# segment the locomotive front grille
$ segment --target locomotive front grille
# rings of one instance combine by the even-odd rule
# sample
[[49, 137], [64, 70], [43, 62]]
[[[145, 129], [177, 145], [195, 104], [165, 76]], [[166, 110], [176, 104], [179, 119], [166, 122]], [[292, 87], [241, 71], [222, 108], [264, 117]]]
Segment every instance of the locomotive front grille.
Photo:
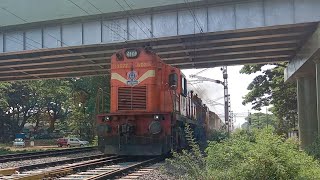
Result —
[[146, 86], [142, 86], [138, 87], [119, 87], [118, 90], [118, 110], [146, 110]]

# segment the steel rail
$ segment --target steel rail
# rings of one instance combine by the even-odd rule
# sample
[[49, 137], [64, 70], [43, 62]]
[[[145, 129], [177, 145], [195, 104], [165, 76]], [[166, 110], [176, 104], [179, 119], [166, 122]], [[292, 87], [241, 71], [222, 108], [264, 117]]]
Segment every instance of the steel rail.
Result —
[[154, 164], [161, 161], [165, 159], [165, 157], [163, 156], [159, 157], [157, 157], [145, 160], [141, 162], [141, 161], [127, 167], [121, 169], [117, 169], [97, 175], [84, 179], [87, 180], [99, 180], [108, 179], [112, 179], [118, 176], [122, 176], [127, 173], [137, 168], [143, 167], [152, 164]]
[[38, 151], [40, 152], [19, 153], [15, 154], [0, 155], [0, 163], [12, 161], [24, 160], [26, 159], [37, 158], [53, 156], [60, 155], [76, 153], [82, 152], [86, 152], [96, 150], [96, 147], [85, 147], [81, 148], [72, 148], [60, 150]]
[[118, 162], [125, 161], [125, 157], [113, 156], [112, 157], [100, 158], [101, 159], [92, 160], [85, 162], [83, 162], [77, 163], [62, 167], [58, 167], [54, 169], [48, 170], [38, 173], [32, 173], [28, 172], [28, 174], [19, 174], [15, 177], [10, 177], [10, 179], [15, 180], [39, 179], [58, 177], [64, 176], [64, 175], [79, 171], [80, 170], [85, 170], [90, 168], [109, 164]]
[[[31, 170], [36, 169], [55, 166], [63, 164], [71, 163], [88, 160], [100, 158], [105, 158], [106, 155], [102, 154], [98, 154], [98, 155], [85, 156], [85, 157], [72, 158], [64, 160], [43, 163], [35, 164], [28, 165], [15, 167], [9, 168], [0, 169], [0, 174], [5, 175], [11, 175], [18, 172], [20, 173], [23, 171]], [[110, 158], [114, 158], [112, 157], [107, 157]]]

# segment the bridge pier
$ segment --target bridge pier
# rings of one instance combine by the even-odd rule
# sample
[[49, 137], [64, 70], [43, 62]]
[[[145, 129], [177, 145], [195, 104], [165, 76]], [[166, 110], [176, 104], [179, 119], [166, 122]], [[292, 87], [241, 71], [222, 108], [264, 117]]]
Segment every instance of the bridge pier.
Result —
[[317, 109], [317, 113], [318, 129], [318, 133], [320, 136], [320, 59], [317, 61], [315, 61], [316, 71], [316, 89]]
[[319, 24], [313, 35], [309, 38], [296, 55], [288, 65], [284, 73], [285, 81], [294, 81], [296, 78], [297, 86], [297, 94], [299, 133], [299, 138], [301, 143], [301, 147], [304, 148], [309, 145], [314, 141], [316, 137], [320, 135], [320, 27]]
[[297, 80], [297, 92], [298, 108], [298, 112], [299, 134], [299, 138], [301, 143], [301, 147], [304, 148], [308, 145], [312, 143], [315, 139], [318, 133], [318, 124], [317, 111], [317, 98], [315, 98], [317, 95], [316, 86], [318, 87], [319, 86], [315, 78], [311, 76], [306, 76], [308, 77], [298, 77]]

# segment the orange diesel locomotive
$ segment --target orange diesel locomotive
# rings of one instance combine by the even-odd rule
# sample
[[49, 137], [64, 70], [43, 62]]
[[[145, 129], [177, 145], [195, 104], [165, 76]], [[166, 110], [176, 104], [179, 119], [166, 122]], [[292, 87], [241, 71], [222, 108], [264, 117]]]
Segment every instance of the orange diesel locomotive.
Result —
[[200, 142], [205, 142], [205, 135], [209, 118], [209, 111], [207, 107], [203, 105], [201, 99], [194, 95], [192, 91], [187, 92], [187, 82], [185, 77], [179, 69], [166, 64], [153, 52], [148, 48], [121, 49], [111, 57], [111, 104], [110, 113], [97, 115], [98, 148], [106, 154], [133, 155], [158, 155], [167, 153], [172, 149], [177, 149], [182, 148], [186, 145], [185, 141], [184, 132], [185, 123], [189, 123], [195, 133], [196, 139]]

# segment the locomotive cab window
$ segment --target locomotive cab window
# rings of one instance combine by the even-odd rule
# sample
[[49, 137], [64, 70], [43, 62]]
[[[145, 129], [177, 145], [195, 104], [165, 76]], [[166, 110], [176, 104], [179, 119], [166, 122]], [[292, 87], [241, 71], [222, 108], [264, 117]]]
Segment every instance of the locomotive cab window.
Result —
[[182, 77], [181, 80], [182, 78], [181, 82], [181, 86], [182, 88], [181, 87], [182, 91], [181, 93], [183, 96], [187, 96], [187, 81], [185, 77], [184, 76], [180, 76]]
[[176, 89], [178, 84], [178, 77], [176, 73], [171, 73], [169, 76], [169, 85], [171, 89]]

